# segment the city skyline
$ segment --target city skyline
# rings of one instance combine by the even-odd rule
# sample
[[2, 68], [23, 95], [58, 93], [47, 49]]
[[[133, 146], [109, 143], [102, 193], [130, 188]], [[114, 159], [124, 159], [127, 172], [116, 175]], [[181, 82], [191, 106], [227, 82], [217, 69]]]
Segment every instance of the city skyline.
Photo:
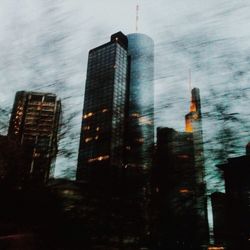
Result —
[[[192, 68], [193, 84], [202, 90], [202, 104], [204, 116], [205, 151], [215, 153], [221, 151], [222, 157], [241, 155], [249, 137], [247, 116], [249, 111], [240, 108], [248, 104], [248, 81], [249, 77], [247, 52], [249, 51], [246, 15], [249, 5], [237, 0], [229, 3], [213, 1], [203, 6], [195, 1], [188, 1], [194, 4], [192, 10], [185, 4], [162, 1], [156, 4], [151, 1], [146, 1], [140, 4], [139, 32], [145, 33], [153, 38], [156, 43], [156, 75], [155, 79], [156, 87], [156, 126], [168, 126], [180, 130], [183, 126], [182, 116], [187, 112], [190, 98], [188, 92], [188, 69]], [[62, 98], [65, 124], [70, 121], [60, 145], [60, 153], [57, 164], [57, 175], [65, 174], [61, 170], [66, 169], [73, 170], [76, 166], [76, 158], [80, 133], [80, 121], [88, 50], [106, 40], [109, 35], [120, 30], [127, 34], [135, 31], [135, 0], [127, 3], [109, 1], [105, 4], [89, 3], [87, 10], [83, 11], [86, 6], [83, 2], [77, 1], [61, 4], [57, 2], [47, 7], [40, 1], [33, 3], [28, 1], [23, 5], [14, 5], [3, 1], [2, 23], [3, 39], [0, 44], [2, 60], [0, 64], [3, 77], [0, 83], [2, 90], [0, 108], [3, 122], [1, 132], [6, 134], [6, 126], [14, 95], [16, 90], [28, 89], [53, 92]], [[104, 22], [103, 8], [107, 10], [110, 6], [114, 8], [114, 17]], [[215, 163], [213, 158], [206, 163], [213, 172]], [[130, 13], [122, 21], [118, 17], [123, 13]], [[15, 11], [18, 16], [19, 25], [14, 17]], [[221, 131], [225, 133], [226, 139], [219, 135]], [[240, 23], [240, 28], [235, 36], [235, 31]], [[151, 10], [157, 14], [151, 15]], [[88, 11], [93, 14], [85, 15]], [[210, 131], [217, 125], [216, 130]], [[69, 140], [74, 142], [69, 145]]]

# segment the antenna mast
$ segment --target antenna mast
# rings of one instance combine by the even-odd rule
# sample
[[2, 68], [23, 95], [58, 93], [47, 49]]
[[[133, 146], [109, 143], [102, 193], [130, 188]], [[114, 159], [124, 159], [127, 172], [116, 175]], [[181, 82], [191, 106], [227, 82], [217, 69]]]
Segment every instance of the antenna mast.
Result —
[[139, 3], [137, 3], [136, 8], [136, 32], [138, 32], [138, 28], [139, 18]]
[[192, 89], [192, 82], [191, 69], [189, 69], [189, 89], [190, 93]]

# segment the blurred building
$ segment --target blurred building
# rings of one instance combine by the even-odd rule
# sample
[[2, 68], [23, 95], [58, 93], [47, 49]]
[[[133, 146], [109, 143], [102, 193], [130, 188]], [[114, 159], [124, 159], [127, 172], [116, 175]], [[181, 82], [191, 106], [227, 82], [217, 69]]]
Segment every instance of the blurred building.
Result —
[[229, 215], [227, 209], [226, 210], [227, 204], [226, 194], [219, 192], [214, 192], [211, 196], [212, 209], [213, 217], [213, 228], [214, 240], [215, 244], [222, 245], [228, 245], [227, 243], [230, 238], [230, 224], [228, 220], [227, 219]]
[[[127, 37], [120, 32], [112, 35], [109, 42], [94, 49], [90, 50], [89, 54], [85, 92], [84, 105], [82, 120], [79, 154], [77, 172], [77, 179], [81, 179], [90, 180], [90, 175], [95, 171], [95, 167], [106, 166], [114, 166], [121, 168], [123, 161], [124, 131], [125, 129], [125, 114], [127, 98], [128, 72], [128, 54], [127, 50], [128, 44]], [[95, 177], [95, 172], [92, 176]]]
[[[250, 249], [250, 181], [250, 173], [249, 169], [250, 165], [250, 157], [248, 154], [243, 156], [233, 158], [229, 158], [227, 163], [219, 165], [218, 166], [223, 172], [224, 177], [225, 181], [225, 191], [223, 204], [224, 208], [224, 216], [222, 217], [217, 215], [218, 207], [219, 202], [214, 202], [213, 208], [214, 220], [214, 230], [215, 238], [221, 241], [229, 247], [227, 248], [235, 250], [240, 248], [241, 249]], [[222, 232], [223, 226], [227, 228], [226, 232]]]
[[157, 128], [157, 141], [152, 181], [152, 195], [153, 217], [156, 222], [152, 221], [153, 227], [154, 240], [162, 246], [158, 249], [202, 249], [203, 246], [207, 246], [208, 240], [207, 200], [206, 197], [206, 187], [204, 179], [204, 166], [203, 145], [201, 115], [201, 108], [199, 90], [195, 88], [192, 91], [192, 96], [190, 108], [190, 112], [186, 115], [186, 132], [178, 132], [171, 128]]
[[197, 181], [199, 182], [203, 182], [204, 180], [204, 170], [205, 172], [204, 163], [204, 153], [203, 142], [202, 121], [201, 105], [200, 96], [200, 92], [198, 88], [193, 88], [191, 92], [190, 112], [185, 116], [185, 118], [186, 126], [185, 131], [193, 134], [195, 157], [195, 163], [197, 171], [200, 174], [197, 174]]
[[19, 143], [24, 147], [26, 157], [28, 163], [24, 175], [26, 180], [39, 184], [46, 182], [53, 173], [57, 151], [57, 136], [59, 125], [59, 119], [61, 111], [61, 103], [54, 94], [48, 93], [18, 91], [16, 95], [12, 111], [9, 127], [8, 135], [11, 140], [14, 140]]
[[152, 161], [152, 151], [154, 143], [154, 43], [152, 39], [144, 34], [134, 33], [128, 35], [128, 51], [130, 59], [129, 84], [129, 93], [128, 116], [126, 135], [126, 164], [131, 164], [129, 165], [140, 167], [146, 170], [150, 169]]
[[200, 247], [207, 244], [208, 238], [208, 228], [206, 204], [206, 197], [204, 191], [204, 182], [197, 182], [199, 173], [196, 168], [195, 161], [195, 150], [193, 133], [182, 132], [178, 132], [170, 128], [157, 128], [157, 147], [153, 172], [153, 198], [155, 218], [158, 222], [154, 223], [153, 230], [156, 236], [155, 240], [160, 243], [162, 249], [201, 249]]
[[4, 185], [5, 186], [17, 187], [21, 184], [22, 180], [20, 177], [24, 178], [26, 170], [27, 164], [27, 159], [24, 148], [17, 142], [15, 140], [11, 140], [8, 136], [0, 136], [0, 184]]
[[[124, 248], [129, 247], [138, 247], [142, 245], [147, 231], [146, 224], [146, 196], [147, 180], [145, 172], [151, 163], [149, 145], [153, 145], [154, 135], [153, 110], [153, 41], [148, 37], [141, 34], [133, 34], [126, 36], [120, 32], [112, 35], [109, 42], [91, 50], [89, 53], [81, 133], [77, 172], [77, 179], [88, 186], [88, 203], [86, 211], [92, 211], [88, 217], [93, 222], [88, 224], [92, 232], [91, 237], [95, 246]], [[102, 225], [107, 225], [104, 231]]]

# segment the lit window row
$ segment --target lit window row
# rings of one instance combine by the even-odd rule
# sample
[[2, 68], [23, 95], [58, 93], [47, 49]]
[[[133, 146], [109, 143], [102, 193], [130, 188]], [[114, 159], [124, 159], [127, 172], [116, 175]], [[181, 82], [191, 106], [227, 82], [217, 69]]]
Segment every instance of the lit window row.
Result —
[[85, 119], [90, 117], [94, 115], [94, 113], [90, 112], [88, 113], [87, 113], [82, 117]]
[[[94, 115], [96, 114], [92, 112], [90, 112], [86, 113], [83, 117], [85, 119], [86, 119], [93, 116]], [[109, 111], [107, 110], [109, 109], [105, 108], [100, 111], [103, 113], [105, 113]], [[97, 113], [97, 112], [96, 111], [96, 113]]]
[[89, 137], [85, 139], [85, 143], [87, 143], [95, 139], [96, 140], [100, 139], [99, 138], [98, 134], [97, 136], [93, 137]]
[[140, 114], [138, 113], [133, 113], [132, 112], [131, 117], [139, 118], [140, 116]]
[[186, 194], [192, 192], [190, 190], [186, 188], [183, 188], [178, 191], [182, 194]]
[[135, 140], [138, 142], [141, 143], [145, 142], [144, 141], [144, 139], [143, 138], [139, 138]]
[[109, 159], [109, 155], [105, 155], [103, 156], [99, 156], [94, 158], [88, 159], [88, 163], [96, 162], [97, 161], [101, 161]]
[[145, 125], [152, 125], [153, 124], [152, 120], [148, 119], [150, 118], [144, 117], [140, 117], [139, 120], [140, 124]]

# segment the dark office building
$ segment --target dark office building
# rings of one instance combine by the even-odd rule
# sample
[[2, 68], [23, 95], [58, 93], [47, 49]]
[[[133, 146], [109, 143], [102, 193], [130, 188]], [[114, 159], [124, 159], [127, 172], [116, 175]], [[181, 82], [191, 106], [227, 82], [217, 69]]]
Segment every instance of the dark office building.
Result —
[[10, 121], [8, 134], [9, 138], [23, 145], [28, 163], [24, 175], [19, 177], [21, 178], [39, 184], [46, 182], [53, 173], [55, 163], [55, 159], [57, 151], [57, 136], [59, 124], [59, 120], [61, 109], [61, 104], [54, 94], [46, 93], [18, 91], [16, 95]]
[[126, 163], [135, 166], [140, 167], [146, 170], [150, 169], [152, 158], [152, 150], [154, 143], [154, 43], [152, 39], [146, 35], [137, 33], [128, 35], [128, 51], [130, 58], [129, 91], [128, 127], [126, 137]]
[[208, 243], [208, 229], [207, 210], [206, 187], [204, 180], [204, 161], [201, 116], [201, 107], [199, 93], [199, 89], [192, 89], [192, 96], [190, 108], [190, 112], [185, 116], [186, 120], [186, 132], [178, 132], [170, 128], [157, 128], [157, 141], [152, 180], [152, 191], [153, 217], [155, 221], [152, 222], [156, 237], [154, 240], [162, 246], [158, 249], [199, 249]]
[[153, 203], [157, 204], [155, 208], [155, 222], [153, 227], [155, 231], [155, 239], [161, 247], [158, 249], [199, 249], [202, 245], [207, 243], [208, 237], [208, 231], [206, 205], [206, 198], [204, 194], [204, 183], [197, 183], [199, 172], [196, 168], [195, 163], [195, 153], [193, 133], [182, 132], [178, 132], [170, 128], [157, 128], [157, 147], [153, 172]]
[[[153, 144], [153, 116], [152, 112], [149, 119], [145, 110], [147, 105], [153, 106], [153, 86], [148, 87], [152, 83], [153, 65], [151, 61], [149, 68], [145, 68], [149, 60], [153, 60], [153, 55], [149, 51], [152, 47], [152, 40], [143, 35], [133, 35], [126, 36], [120, 32], [112, 35], [109, 42], [91, 50], [89, 53], [81, 133], [77, 173], [77, 179], [85, 185], [88, 190], [87, 205], [86, 210], [89, 218], [87, 223], [92, 241], [92, 245], [107, 248], [117, 247], [117, 249], [138, 249], [145, 243], [146, 227], [146, 199], [147, 193], [146, 188], [147, 182], [145, 176], [145, 162], [149, 160], [143, 152], [144, 145]], [[151, 134], [147, 133], [150, 126]], [[104, 231], [102, 225], [107, 225]], [[151, 45], [149, 50], [146, 45]], [[129, 152], [134, 152], [132, 157]]]
[[77, 174], [78, 179], [88, 175], [89, 168], [102, 164], [115, 166], [119, 166], [128, 164], [132, 166], [147, 169], [151, 163], [151, 150], [153, 146], [154, 138], [154, 88], [153, 84], [154, 66], [154, 47], [152, 39], [145, 35], [141, 34], [132, 34], [125, 36], [120, 32], [111, 36], [111, 41], [90, 51], [89, 55], [84, 105]]
[[15, 140], [11, 140], [8, 136], [0, 136], [0, 184], [4, 186], [16, 187], [20, 184], [21, 184], [20, 180], [20, 176], [23, 176], [25, 172], [27, 165], [27, 159], [26, 157], [24, 148], [17, 142]]
[[231, 236], [230, 233], [230, 224], [228, 220], [227, 219], [229, 215], [227, 209], [227, 202], [226, 195], [223, 193], [219, 192], [215, 192], [211, 195], [211, 199], [213, 218], [213, 225], [214, 243], [218, 245], [224, 246], [228, 245], [228, 241], [229, 241]]
[[89, 56], [87, 74], [82, 122], [82, 126], [78, 162], [77, 175], [77, 179], [89, 179], [91, 174], [97, 166], [115, 166], [121, 168], [123, 161], [123, 156], [125, 121], [125, 113], [127, 98], [128, 72], [128, 54], [127, 50], [128, 44], [127, 37], [120, 32], [111, 36], [110, 42], [89, 51]]
[[[226, 224], [228, 229], [226, 243], [228, 245], [228, 249], [239, 249], [239, 245], [241, 249], [250, 249], [250, 243], [249, 239], [250, 231], [250, 196], [249, 198], [250, 190], [250, 173], [249, 169], [250, 165], [250, 156], [248, 155], [233, 158], [229, 158], [227, 163], [219, 165], [217, 166], [224, 172], [225, 186], [225, 206]], [[218, 219], [215, 223], [215, 229], [218, 228]], [[220, 236], [221, 232], [217, 232], [216, 234]], [[212, 212], [216, 213], [216, 209]]]

